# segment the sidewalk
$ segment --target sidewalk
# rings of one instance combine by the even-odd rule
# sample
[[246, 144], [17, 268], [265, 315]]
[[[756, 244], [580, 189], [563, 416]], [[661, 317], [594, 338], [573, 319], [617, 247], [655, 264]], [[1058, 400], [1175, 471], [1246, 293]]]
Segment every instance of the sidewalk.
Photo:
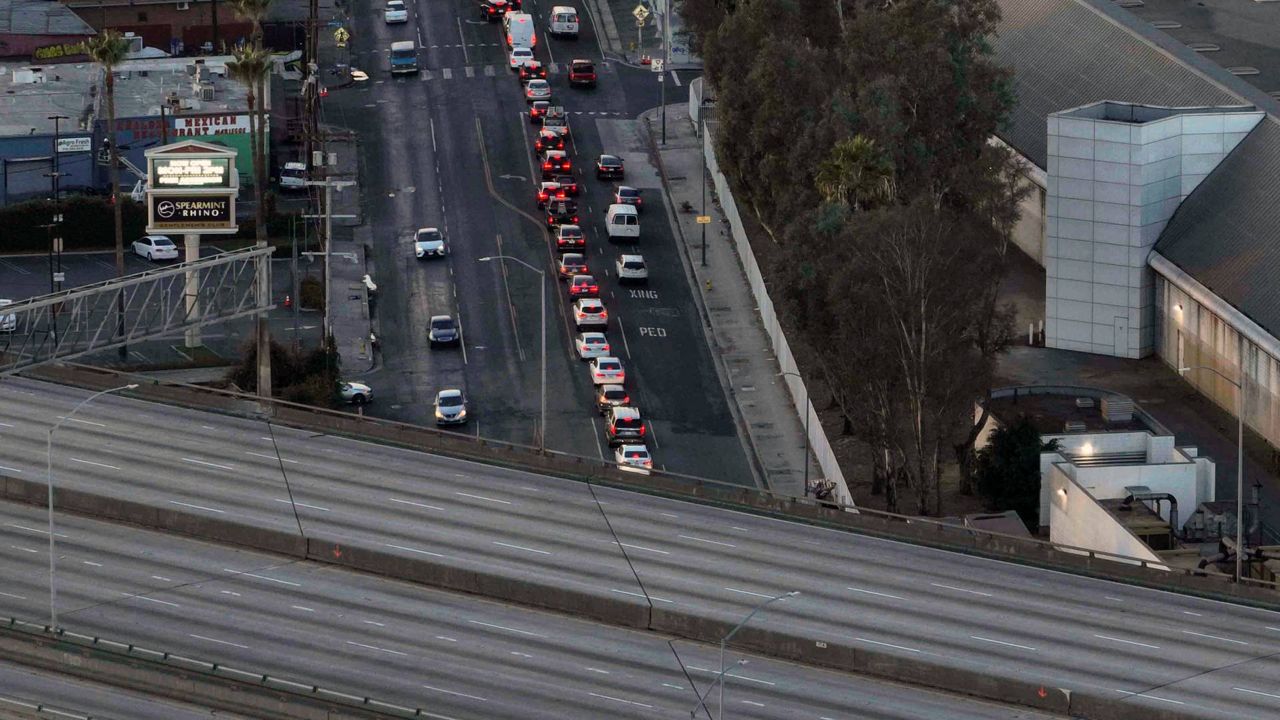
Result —
[[[699, 210], [703, 204], [701, 140], [697, 136], [685, 102], [666, 106], [666, 145], [659, 143], [660, 109], [649, 110], [641, 116], [655, 148], [680, 247], [693, 286], [709, 344], [736, 419], [757, 467], [771, 490], [788, 495], [804, 496], [805, 433], [780, 372], [767, 336], [755, 311], [756, 305], [742, 267], [728, 235], [727, 223], [707, 188], [707, 213], [713, 218], [710, 225], [697, 225], [695, 212], [681, 212], [683, 202]], [[704, 227], [706, 231], [706, 264], [702, 262]], [[811, 479], [822, 475], [814, 464], [810, 472]]]
[[[602, 46], [608, 52], [620, 58], [625, 65], [638, 66], [643, 55], [662, 60], [666, 55], [663, 46], [663, 18], [659, 13], [667, 0], [586, 0]], [[679, 14], [682, 4], [681, 0], [674, 0], [675, 11], [671, 18], [671, 37], [672, 43], [670, 63], [666, 70], [702, 69], [702, 60], [689, 52], [690, 37]], [[633, 13], [637, 5], [643, 5], [650, 13], [642, 32], [638, 32]]]

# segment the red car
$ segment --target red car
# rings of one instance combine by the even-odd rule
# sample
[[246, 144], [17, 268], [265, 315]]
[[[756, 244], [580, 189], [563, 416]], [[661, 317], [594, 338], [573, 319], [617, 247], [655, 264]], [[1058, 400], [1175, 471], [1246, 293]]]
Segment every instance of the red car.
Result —
[[559, 185], [562, 190], [570, 197], [575, 197], [579, 195], [580, 191], [579, 185], [575, 177], [570, 174], [565, 174], [561, 175], [557, 175], [553, 178]]
[[584, 274], [579, 274], [572, 277], [568, 284], [568, 293], [571, 298], [587, 297], [592, 298], [598, 297], [599, 293], [599, 287], [593, 276]]
[[580, 85], [590, 87], [595, 87], [597, 80], [597, 75], [592, 61], [584, 59], [575, 59], [571, 61], [568, 76], [570, 85], [575, 86]]
[[532, 79], [547, 79], [547, 71], [544, 65], [539, 61], [534, 60], [527, 62], [520, 66], [518, 74], [519, 80], [522, 83]]
[[540, 209], [545, 207], [546, 203], [552, 200], [559, 199], [565, 199], [568, 195], [558, 182], [550, 181], [545, 181], [540, 184], [540, 187], [536, 195], [537, 202]]
[[564, 138], [555, 132], [547, 130], [540, 130], [534, 144], [534, 149], [535, 153], [541, 153], [547, 150], [564, 150], [565, 144]]

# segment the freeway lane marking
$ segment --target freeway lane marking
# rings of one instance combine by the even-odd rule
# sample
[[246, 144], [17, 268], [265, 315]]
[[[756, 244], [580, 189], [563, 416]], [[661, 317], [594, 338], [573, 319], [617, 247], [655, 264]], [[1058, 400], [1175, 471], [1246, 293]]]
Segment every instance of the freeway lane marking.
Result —
[[428, 551], [392, 544], [384, 544], [384, 546], [405, 551], [437, 557], [443, 558], [444, 556], [440, 554]]
[[10, 545], [9, 547], [15, 549], [34, 554], [40, 552], [39, 550], [32, 549], [14, 545]]
[[992, 594], [984, 592], [962, 588], [939, 583], [931, 583], [932, 586], [947, 589], [988, 597], [992, 597]]
[[251, 577], [277, 583], [295, 587], [301, 587], [300, 583], [277, 579], [252, 573], [223, 568], [224, 572], [232, 573], [241, 576]]
[[501, 542], [497, 541], [493, 541], [493, 544], [505, 547], [541, 554], [546, 555], [551, 555], [552, 553], [547, 551]]
[[742, 700], [741, 703], [761, 707], [765, 707], [765, 705], [761, 703], [753, 701], [746, 700]]
[[[640, 593], [633, 592], [616, 589], [611, 588], [611, 592], [632, 596], [644, 598], [646, 596]], [[670, 603], [674, 604], [674, 601], [650, 595], [648, 599], [653, 601]]]
[[545, 635], [533, 632], [513, 628], [474, 620], [467, 621], [470, 623], [507, 631], [533, 637], [546, 637]]
[[727, 587], [722, 588], [724, 589], [733, 592], [764, 598], [773, 598], [776, 596], [772, 595], [764, 594]]
[[263, 458], [275, 461], [277, 460], [281, 462], [293, 464], [298, 464], [298, 461], [290, 459], [286, 459], [271, 455], [249, 451], [245, 451], [245, 454], [252, 456]]
[[444, 508], [427, 504], [394, 498], [388, 498], [392, 502], [434, 510], [443, 511]]
[[1143, 693], [1136, 693], [1128, 691], [1116, 689], [1117, 692], [1130, 696], [1159, 701], [1179, 705], [1184, 705], [1184, 702], [1163, 698]]
[[230, 466], [207, 462], [190, 458], [182, 457], [181, 460], [185, 462], [217, 468], [230, 471], [235, 469]]
[[26, 600], [26, 597], [8, 593], [4, 592], [0, 592], [0, 596], [12, 598], [20, 600]]
[[1241, 641], [1223, 637], [1196, 632], [1187, 630], [1183, 630], [1182, 632], [1189, 635], [1218, 640], [1241, 645], [1249, 645], [1248, 642]]
[[685, 535], [678, 535], [679, 538], [711, 544], [725, 547], [736, 548], [737, 546], [733, 544], [716, 541]]
[[404, 652], [374, 646], [351, 641], [346, 641], [347, 644], [372, 650], [403, 656], [407, 656], [408, 654]]
[[122, 593], [122, 595], [136, 599], [174, 607], [182, 607], [178, 604], [152, 598], [140, 595], [133, 595], [129, 593]]
[[912, 648], [868, 639], [859, 637], [854, 637], [855, 640], [871, 644], [883, 646], [915, 653], [921, 652], [920, 650]]
[[899, 600], [905, 600], [905, 598], [900, 596], [874, 591], [851, 587], [847, 587], [848, 590], [856, 592]]
[[669, 555], [671, 553], [665, 551], [632, 544], [622, 543], [614, 541], [609, 541], [613, 544], [617, 544], [623, 547], [657, 553], [665, 555]]
[[198, 639], [220, 644], [228, 645], [243, 649], [249, 649], [249, 647], [245, 645], [194, 634], [189, 634], [189, 636]]
[[207, 511], [221, 514], [225, 514], [225, 511], [213, 508], [191, 504], [183, 502], [170, 500], [169, 503], [178, 505]]
[[14, 428], [16, 426], [14, 425], [9, 423], [1, 422], [0, 423], [0, 427]]
[[588, 695], [595, 697], [614, 701], [626, 704], [639, 706], [644, 708], [653, 709], [652, 705], [605, 695], [592, 692]]
[[480, 701], [487, 701], [486, 698], [476, 696], [444, 689], [426, 685], [422, 685], [422, 687], [433, 691]]
[[60, 420], [65, 420], [100, 427], [106, 427], [106, 424], [81, 419], [79, 418], [62, 416], [58, 416]]
[[15, 468], [4, 466], [0, 466], [0, 470], [18, 473], [24, 472], [22, 470]]
[[1156, 646], [1139, 642], [1122, 639], [1098, 634], [1094, 634], [1094, 637], [1101, 639], [1108, 640], [1153, 649], [1160, 649], [1159, 646]]
[[1266, 629], [1271, 631], [1280, 632], [1280, 628], [1276, 627], [1266, 626]]
[[1258, 691], [1245, 688], [1233, 687], [1233, 690], [1245, 693], [1267, 697], [1276, 699], [1280, 699], [1280, 694], [1275, 694]]
[[310, 612], [312, 613], [317, 612], [313, 609], [305, 606], [292, 605], [291, 608], [306, 612]]
[[[730, 672], [726, 672], [725, 675], [730, 678], [739, 679], [771, 686], [776, 686], [776, 683], [753, 678], [748, 676], [740, 675]], [[719, 675], [719, 671], [690, 665], [688, 668], [690, 670], [704, 672]]]
[[454, 494], [470, 498], [509, 505], [513, 503], [508, 501], [470, 494], [458, 491]]
[[1182, 611], [1184, 615], [1185, 614], [1199, 617], [1203, 616], [1201, 615], [1203, 614], [1190, 611]]
[[114, 465], [109, 465], [104, 462], [94, 462], [91, 460], [82, 460], [77, 457], [70, 457], [69, 461], [78, 462], [82, 465], [91, 465], [96, 467], [94, 468], [107, 468], [111, 470], [120, 470]]
[[[13, 523], [6, 523], [6, 526], [20, 529], [39, 534], [48, 535], [48, 530], [39, 529]], [[69, 536], [62, 533], [55, 532], [55, 537], [60, 537], [65, 538]]]
[[606, 675], [610, 675], [612, 672], [605, 670], [588, 666], [583, 668], [588, 671]]
[[286, 499], [274, 499], [275, 502], [296, 505], [294, 506], [311, 509], [320, 511], [329, 512], [330, 509], [318, 506], [311, 505], [293, 501]]
[[1036, 648], [1032, 647], [1008, 642], [977, 636], [970, 635], [971, 639], [1001, 645], [1027, 650], [1032, 651], [1036, 651]]

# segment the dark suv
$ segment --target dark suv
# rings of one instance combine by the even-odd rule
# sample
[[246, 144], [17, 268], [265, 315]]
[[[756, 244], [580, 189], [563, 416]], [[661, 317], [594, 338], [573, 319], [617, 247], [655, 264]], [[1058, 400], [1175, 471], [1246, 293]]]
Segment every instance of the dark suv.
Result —
[[592, 61], [583, 59], [575, 59], [571, 61], [568, 76], [569, 81], [572, 86], [579, 86], [594, 87], [597, 82], [597, 75]]
[[554, 199], [547, 202], [546, 211], [546, 222], [549, 229], [553, 229], [561, 225], [575, 225], [579, 223], [578, 207], [576, 201], [565, 199]]
[[492, 22], [500, 19], [508, 12], [509, 4], [507, 0], [482, 0], [479, 6], [480, 17]]

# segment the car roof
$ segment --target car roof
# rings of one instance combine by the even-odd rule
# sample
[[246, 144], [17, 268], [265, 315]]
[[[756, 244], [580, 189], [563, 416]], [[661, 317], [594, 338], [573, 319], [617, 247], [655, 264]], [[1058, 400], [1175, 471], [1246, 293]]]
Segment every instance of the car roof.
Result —
[[634, 205], [623, 203], [613, 203], [609, 205], [608, 211], [609, 213], [630, 214], [637, 214], [637, 211]]
[[629, 417], [638, 419], [640, 415], [638, 408], [627, 406], [621, 406], [611, 409], [615, 417]]
[[619, 358], [615, 356], [601, 356], [603, 357], [596, 358], [591, 361], [594, 364], [600, 364], [608, 362], [613, 362], [617, 363], [621, 366], [621, 362]]
[[599, 158], [602, 161], [622, 161], [618, 156], [610, 154], [601, 154]]
[[462, 392], [458, 389], [445, 389], [438, 392], [437, 395], [438, 398], [455, 397], [462, 397]]
[[553, 6], [552, 13], [567, 12], [573, 12], [577, 13], [575, 7], [559, 5], [561, 6]]
[[581, 298], [575, 302], [580, 306], [587, 307], [596, 306], [603, 307], [603, 302], [597, 298]]
[[576, 58], [571, 61], [571, 63], [576, 64], [582, 63], [583, 64], [590, 64], [594, 61], [584, 58]]
[[602, 393], [609, 392], [621, 392], [625, 394], [626, 390], [624, 386], [619, 384], [605, 384], [600, 386], [600, 390]]
[[430, 319], [431, 323], [440, 320], [452, 320], [452, 317], [449, 315], [433, 315]]
[[576, 274], [572, 277], [571, 282], [576, 282], [580, 280], [590, 281], [594, 281], [593, 275], [589, 274]]
[[620, 262], [636, 261], [643, 262], [644, 260], [642, 255], [638, 254], [624, 254], [620, 256]]
[[415, 234], [428, 233], [440, 233], [439, 229], [436, 227], [423, 227], [417, 229]]
[[591, 338], [608, 339], [605, 333], [597, 331], [585, 331], [580, 333], [579, 333], [581, 337], [586, 338]]
[[[585, 262], [585, 254], [581, 253], [566, 253], [561, 256], [561, 262], [564, 263], [581, 260]], [[560, 227], [566, 227], [565, 225]]]
[[571, 232], [575, 231], [581, 232], [580, 226], [575, 224], [561, 224], [558, 229], [561, 232]]
[[621, 192], [625, 191], [639, 193], [639, 190], [635, 187], [623, 185], [617, 186], [617, 191]]
[[617, 452], [623, 453], [630, 452], [643, 452], [647, 455], [649, 452], [647, 446], [643, 444], [624, 444], [617, 447]]
[[399, 41], [391, 43], [391, 50], [416, 50], [416, 46], [414, 41]]

